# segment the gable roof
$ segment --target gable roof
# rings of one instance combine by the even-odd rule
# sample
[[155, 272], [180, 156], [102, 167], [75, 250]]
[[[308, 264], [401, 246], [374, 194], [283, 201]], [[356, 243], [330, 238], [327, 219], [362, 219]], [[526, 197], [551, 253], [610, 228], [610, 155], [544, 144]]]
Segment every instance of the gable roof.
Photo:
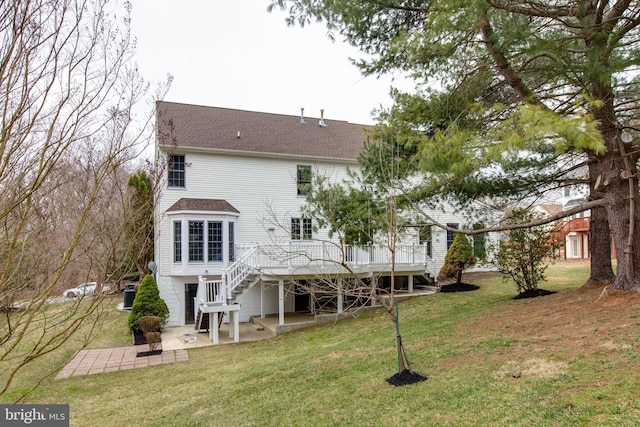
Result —
[[323, 119], [327, 126], [319, 126], [319, 118], [305, 117], [305, 123], [301, 123], [300, 116], [255, 112], [215, 107], [210, 107], [158, 101], [156, 107], [158, 134], [158, 142], [161, 147], [216, 149], [235, 151], [342, 159], [355, 159], [365, 140], [365, 132], [370, 126], [340, 121]]
[[540, 204], [535, 206], [536, 207], [550, 215], [556, 214], [562, 211], [562, 205], [558, 204]]
[[201, 211], [224, 212], [229, 212], [238, 213], [240, 212], [224, 199], [210, 199], [188, 198], [182, 198], [167, 209], [167, 212], [176, 211]]

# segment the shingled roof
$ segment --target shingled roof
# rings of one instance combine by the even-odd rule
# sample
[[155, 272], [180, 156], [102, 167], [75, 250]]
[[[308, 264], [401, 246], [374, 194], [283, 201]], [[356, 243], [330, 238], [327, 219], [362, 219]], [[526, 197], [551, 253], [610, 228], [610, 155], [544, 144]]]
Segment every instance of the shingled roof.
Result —
[[222, 199], [208, 199], [186, 198], [181, 198], [168, 209], [167, 212], [174, 211], [201, 211], [224, 212], [228, 212], [239, 213], [239, 211], [228, 202]]
[[371, 126], [340, 121], [324, 119], [326, 126], [319, 126], [319, 118], [305, 117], [305, 123], [301, 123], [300, 116], [274, 114], [158, 101], [156, 107], [159, 145], [166, 147], [176, 147], [233, 150], [262, 153], [280, 154], [342, 159], [355, 159], [365, 140], [365, 129]]

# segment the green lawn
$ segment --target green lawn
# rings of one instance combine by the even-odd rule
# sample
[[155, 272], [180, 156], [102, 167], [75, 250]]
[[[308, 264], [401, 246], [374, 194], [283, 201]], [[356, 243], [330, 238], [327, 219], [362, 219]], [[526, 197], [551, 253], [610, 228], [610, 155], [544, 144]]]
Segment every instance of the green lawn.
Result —
[[[69, 403], [73, 426], [217, 426], [221, 425], [274, 426], [426, 426], [583, 426], [640, 425], [640, 402], [638, 398], [640, 323], [634, 311], [638, 301], [634, 295], [611, 295], [599, 300], [600, 291], [576, 291], [588, 276], [588, 262], [564, 262], [549, 268], [549, 281], [540, 286], [558, 293], [530, 300], [512, 300], [517, 288], [496, 278], [474, 282], [480, 290], [454, 294], [443, 293], [404, 302], [400, 305], [401, 331], [414, 371], [428, 377], [428, 381], [404, 387], [392, 387], [384, 381], [398, 370], [392, 325], [384, 313], [379, 312], [258, 342], [190, 349], [188, 362], [60, 380], [47, 379], [25, 401], [37, 403]], [[126, 339], [126, 316], [111, 311], [106, 326], [91, 346], [117, 345]]]

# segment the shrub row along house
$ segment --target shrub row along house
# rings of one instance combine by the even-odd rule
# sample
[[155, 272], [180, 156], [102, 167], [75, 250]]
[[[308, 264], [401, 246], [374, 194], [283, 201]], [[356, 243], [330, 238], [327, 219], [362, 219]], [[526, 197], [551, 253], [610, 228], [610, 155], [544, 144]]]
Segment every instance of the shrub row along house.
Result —
[[[210, 326], [202, 322], [211, 319], [212, 340], [216, 341], [218, 315], [226, 314], [237, 334], [237, 322], [247, 322], [254, 316], [278, 315], [278, 324], [285, 324], [285, 314], [301, 312], [322, 314], [326, 312], [343, 313], [347, 307], [375, 304], [371, 299], [361, 298], [356, 301], [339, 289], [346, 289], [355, 275], [375, 282], [374, 286], [389, 287], [391, 270], [390, 252], [386, 246], [347, 247], [330, 238], [327, 231], [314, 226], [314, 219], [301, 216], [301, 208], [305, 203], [304, 188], [317, 173], [337, 182], [347, 178], [347, 168], [357, 169], [356, 155], [364, 143], [366, 126], [339, 121], [295, 115], [283, 115], [158, 101], [156, 157], [167, 164], [160, 196], [156, 204], [156, 244], [157, 280], [161, 295], [170, 309], [169, 327], [194, 324], [198, 329]], [[396, 288], [411, 292], [434, 281], [454, 234], [434, 228], [404, 239], [395, 254]], [[438, 220], [456, 228], [465, 223], [453, 214], [439, 213]], [[321, 286], [329, 281], [336, 287]]]

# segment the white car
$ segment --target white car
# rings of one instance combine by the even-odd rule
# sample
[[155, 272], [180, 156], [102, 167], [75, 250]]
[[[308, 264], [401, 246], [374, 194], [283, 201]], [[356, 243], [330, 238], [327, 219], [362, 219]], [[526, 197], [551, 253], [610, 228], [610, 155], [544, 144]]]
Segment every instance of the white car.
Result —
[[78, 285], [74, 288], [68, 289], [63, 292], [63, 297], [69, 298], [82, 297], [88, 295], [94, 295], [96, 292], [98, 286], [96, 282], [89, 282]]

